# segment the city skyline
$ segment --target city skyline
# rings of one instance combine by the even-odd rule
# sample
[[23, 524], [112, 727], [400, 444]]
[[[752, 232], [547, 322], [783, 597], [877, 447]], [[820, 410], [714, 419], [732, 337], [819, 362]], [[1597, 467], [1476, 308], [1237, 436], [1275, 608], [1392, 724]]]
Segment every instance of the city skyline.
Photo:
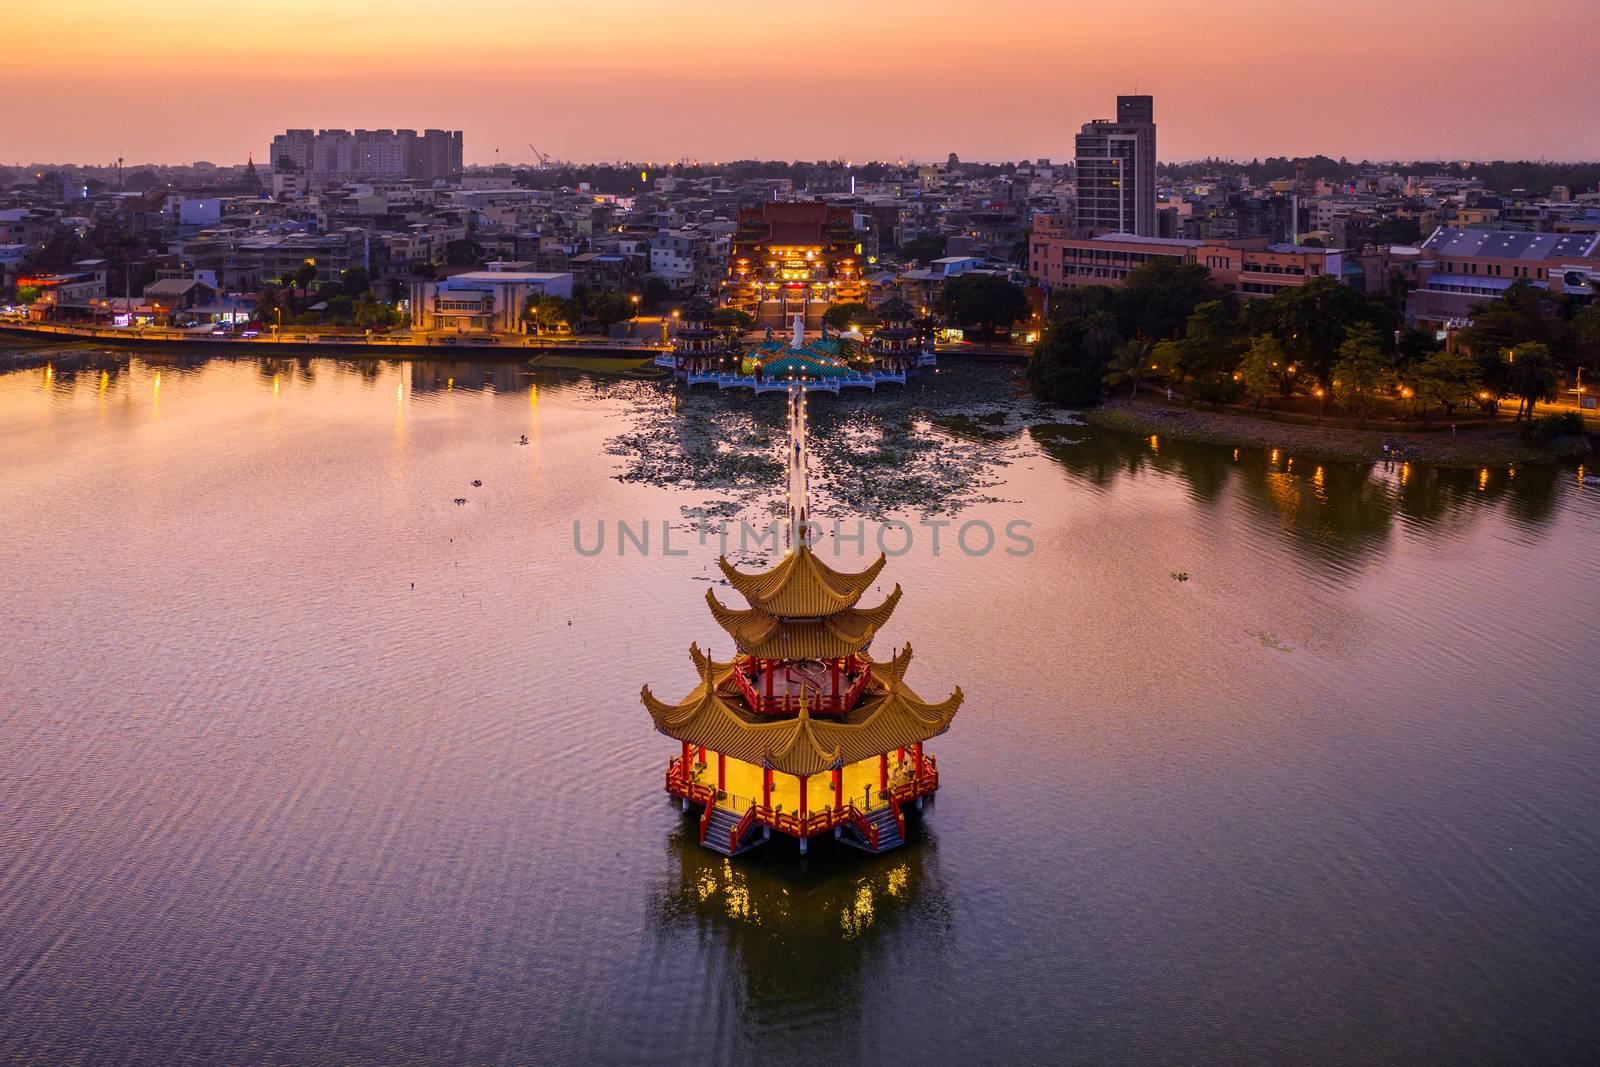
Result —
[[944, 0], [856, 8], [829, 0], [811, 7], [816, 19], [797, 28], [793, 14], [704, 2], [664, 11], [634, 0], [538, 11], [494, 0], [478, 10], [487, 20], [439, 21], [419, 0], [397, 0], [377, 22], [370, 13], [291, 0], [274, 7], [274, 22], [294, 31], [211, 48], [183, 26], [215, 27], [214, 11], [191, 0], [176, 0], [159, 25], [129, 24], [119, 3], [94, 0], [68, 11], [37, 0], [20, 0], [12, 21], [13, 57], [0, 82], [7, 99], [37, 101], [0, 119], [0, 163], [210, 162], [225, 165], [263, 159], [272, 137], [286, 128], [462, 128], [468, 164], [532, 162], [530, 143], [554, 157], [578, 162], [773, 159], [980, 159], [1071, 158], [1074, 133], [1118, 93], [1154, 94], [1161, 102], [1162, 160], [1320, 153], [1357, 159], [1593, 159], [1600, 155], [1600, 114], [1566, 102], [1593, 99], [1596, 82], [1585, 44], [1600, 27], [1600, 10], [1576, 0], [1468, 0], [1442, 22], [1435, 12], [1355, 0], [1313, 26], [1253, 0], [1206, 12], [1203, 26], [1176, 0], [1142, 0], [1102, 12], [989, 5], [983, 18]]

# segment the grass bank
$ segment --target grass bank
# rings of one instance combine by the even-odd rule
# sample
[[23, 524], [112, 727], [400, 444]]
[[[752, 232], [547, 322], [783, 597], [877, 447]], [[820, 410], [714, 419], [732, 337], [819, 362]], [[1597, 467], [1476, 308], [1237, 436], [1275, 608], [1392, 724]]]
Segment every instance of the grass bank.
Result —
[[603, 354], [584, 355], [561, 353], [547, 353], [532, 358], [527, 362], [531, 368], [554, 370], [569, 370], [592, 374], [632, 378], [655, 378], [664, 376], [665, 371], [654, 364], [653, 358], [642, 358], [632, 353], [615, 355]]

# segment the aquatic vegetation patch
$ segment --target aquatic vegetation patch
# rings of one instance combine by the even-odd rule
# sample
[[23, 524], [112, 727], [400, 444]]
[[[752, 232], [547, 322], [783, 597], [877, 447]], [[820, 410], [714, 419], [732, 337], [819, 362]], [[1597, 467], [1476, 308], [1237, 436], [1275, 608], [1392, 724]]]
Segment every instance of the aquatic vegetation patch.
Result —
[[[1021, 432], [1040, 421], [1059, 423], [1065, 416], [1017, 394], [1014, 372], [991, 365], [959, 364], [900, 387], [887, 387], [875, 394], [812, 395], [809, 406], [815, 513], [879, 519], [898, 514], [943, 515], [996, 499], [990, 491], [1001, 482], [1000, 471], [1029, 450]], [[618, 479], [705, 493], [705, 501], [684, 507], [686, 515], [698, 509], [722, 519], [779, 514], [785, 474], [780, 452], [784, 409], [781, 396], [614, 382], [594, 396], [624, 400], [628, 427], [610, 439], [606, 450], [619, 461]]]

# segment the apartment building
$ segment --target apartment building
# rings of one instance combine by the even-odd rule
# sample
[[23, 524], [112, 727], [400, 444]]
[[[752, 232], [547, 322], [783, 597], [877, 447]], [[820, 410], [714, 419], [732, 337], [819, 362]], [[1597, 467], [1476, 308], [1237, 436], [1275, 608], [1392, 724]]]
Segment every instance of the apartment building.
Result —
[[1157, 235], [1156, 188], [1156, 126], [1153, 119], [1153, 96], [1118, 96], [1116, 120], [1097, 119], [1083, 125], [1075, 141], [1076, 172], [1077, 176], [1075, 212], [1079, 225], [1099, 232], [1122, 233], [1153, 237]]

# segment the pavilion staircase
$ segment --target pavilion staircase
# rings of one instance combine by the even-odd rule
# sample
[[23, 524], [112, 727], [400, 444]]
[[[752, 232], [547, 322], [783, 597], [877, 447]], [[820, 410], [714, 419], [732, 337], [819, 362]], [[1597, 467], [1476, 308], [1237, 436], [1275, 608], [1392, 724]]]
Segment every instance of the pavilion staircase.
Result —
[[752, 819], [742, 820], [740, 815], [726, 808], [713, 806], [705, 823], [705, 829], [701, 844], [725, 856], [735, 856], [765, 843], [760, 826]]
[[894, 806], [886, 806], [867, 813], [865, 819], [875, 832], [876, 847], [871, 839], [864, 837], [853, 824], [847, 824], [842, 828], [841, 841], [866, 851], [878, 854], [902, 845], [905, 841], [900, 828], [902, 819]]

